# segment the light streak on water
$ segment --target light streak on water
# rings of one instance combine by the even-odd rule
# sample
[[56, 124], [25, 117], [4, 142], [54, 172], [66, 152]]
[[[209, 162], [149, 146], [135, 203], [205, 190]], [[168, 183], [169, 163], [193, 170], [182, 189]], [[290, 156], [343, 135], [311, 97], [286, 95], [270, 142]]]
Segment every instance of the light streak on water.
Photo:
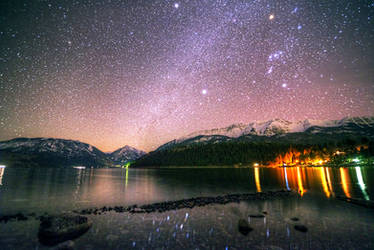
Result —
[[358, 183], [361, 189], [364, 196], [365, 200], [370, 200], [369, 196], [366, 191], [366, 186], [363, 179], [361, 171], [361, 168], [359, 167], [355, 167], [356, 175], [357, 175]]
[[288, 182], [287, 173], [286, 168], [284, 168], [285, 178], [287, 190], [291, 190], [290, 189]]
[[327, 198], [328, 196], [328, 199], [331, 195], [330, 191], [329, 190], [328, 185], [326, 181], [326, 177], [325, 172], [323, 167], [318, 168], [320, 169], [321, 180], [322, 182], [323, 189], [326, 195]]
[[261, 192], [260, 178], [259, 173], [259, 168], [255, 167], [254, 172], [255, 170], [255, 180], [257, 192]]
[[302, 196], [303, 196], [304, 192], [305, 194], [305, 189], [304, 191], [301, 175], [299, 166], [298, 168], [297, 166], [297, 175], [298, 185], [301, 197]]
[[326, 173], [328, 187], [331, 194], [334, 195], [333, 189], [330, 176], [329, 171], [329, 169], [328, 168], [324, 168], [324, 169]]
[[346, 196], [346, 197], [351, 198], [351, 195], [349, 191], [349, 183], [350, 183], [348, 179], [349, 178], [349, 174], [346, 173], [348, 170], [344, 168], [340, 168], [341, 181], [343, 190]]
[[125, 182], [125, 187], [127, 187], [128, 183], [128, 168], [126, 168]]
[[0, 165], [0, 185], [2, 185], [2, 179], [4, 175], [5, 170], [5, 166], [4, 165]]

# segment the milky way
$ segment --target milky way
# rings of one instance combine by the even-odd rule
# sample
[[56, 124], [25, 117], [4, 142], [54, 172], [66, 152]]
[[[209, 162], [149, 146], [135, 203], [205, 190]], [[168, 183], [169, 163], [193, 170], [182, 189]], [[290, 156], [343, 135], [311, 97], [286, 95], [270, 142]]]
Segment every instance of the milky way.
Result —
[[103, 1], [4, 1], [0, 5], [0, 140], [18, 137], [52, 137], [74, 139], [92, 144], [105, 151], [110, 151], [126, 144], [150, 151], [165, 142], [197, 130], [226, 126], [233, 123], [280, 118], [291, 120], [312, 119], [337, 119], [347, 116], [374, 115], [374, 1], [249, 1], [202, 1]]

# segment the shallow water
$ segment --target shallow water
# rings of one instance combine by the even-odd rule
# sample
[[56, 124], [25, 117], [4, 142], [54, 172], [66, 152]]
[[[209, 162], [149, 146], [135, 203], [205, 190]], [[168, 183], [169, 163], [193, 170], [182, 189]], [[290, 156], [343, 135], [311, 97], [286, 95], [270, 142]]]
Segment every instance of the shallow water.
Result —
[[[95, 224], [86, 234], [74, 241], [75, 246], [80, 249], [112, 248], [116, 249], [141, 248], [195, 248], [238, 249], [246, 248], [269, 249], [279, 247], [285, 249], [374, 249], [374, 210], [335, 200], [336, 195], [368, 200], [372, 199], [374, 188], [374, 168], [294, 168], [194, 169], [90, 169], [83, 170], [71, 169], [16, 169], [6, 168], [0, 182], [0, 214], [8, 214], [17, 212], [43, 214], [44, 212], [53, 213], [86, 208], [121, 205], [145, 204], [203, 196], [212, 196], [236, 193], [264, 192], [270, 190], [289, 189], [298, 191], [299, 195], [293, 197], [268, 201], [252, 201], [222, 205], [211, 205], [161, 213], [135, 214], [110, 212], [102, 215], [89, 215]], [[39, 221], [34, 218], [24, 222], [0, 223], [0, 242], [3, 248], [22, 248], [26, 249], [41, 247], [36, 238]], [[248, 219], [253, 230], [246, 237], [239, 233], [237, 223], [240, 218]], [[298, 232], [293, 227], [297, 224], [303, 224], [309, 229], [307, 233]], [[257, 214], [267, 211], [266, 218], [249, 218], [248, 214]], [[300, 219], [296, 222], [290, 220], [293, 216]]]

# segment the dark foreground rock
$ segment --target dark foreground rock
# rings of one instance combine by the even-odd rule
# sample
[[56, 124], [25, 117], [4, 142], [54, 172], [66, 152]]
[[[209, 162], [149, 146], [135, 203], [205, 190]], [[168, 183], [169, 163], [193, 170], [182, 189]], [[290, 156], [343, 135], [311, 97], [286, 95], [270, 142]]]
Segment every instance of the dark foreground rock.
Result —
[[336, 198], [339, 200], [346, 201], [346, 202], [361, 206], [369, 208], [374, 209], [374, 202], [372, 201], [368, 201], [360, 199], [344, 197], [342, 196], [337, 196]]
[[244, 219], [240, 219], [238, 223], [238, 229], [241, 234], [246, 235], [251, 231], [253, 230], [249, 225], [248, 221]]
[[308, 228], [306, 226], [302, 225], [296, 225], [294, 226], [295, 230], [302, 232], [304, 232], [304, 233], [308, 231]]
[[74, 239], [80, 236], [86, 232], [92, 226], [92, 222], [88, 220], [88, 218], [83, 216], [69, 215], [61, 215], [57, 216], [40, 217], [40, 222], [41, 220], [38, 236], [41, 243], [45, 245], [55, 245], [61, 242]]
[[[224, 204], [245, 201], [268, 200], [279, 198], [287, 197], [294, 193], [292, 191], [284, 190], [278, 191], [272, 191], [260, 193], [238, 194], [231, 194], [222, 196], [212, 197], [199, 197], [174, 201], [170, 201], [139, 206], [135, 205], [127, 207], [120, 206], [110, 207], [96, 208], [86, 209], [79, 211], [73, 211], [82, 215], [91, 214], [95, 214], [95, 215], [107, 212], [108, 211], [114, 211], [120, 213], [126, 212], [135, 213], [142, 213], [163, 212], [173, 210], [189, 208], [191, 209], [197, 206], [199, 207], [214, 204]], [[260, 217], [264, 217], [264, 215], [256, 215]]]

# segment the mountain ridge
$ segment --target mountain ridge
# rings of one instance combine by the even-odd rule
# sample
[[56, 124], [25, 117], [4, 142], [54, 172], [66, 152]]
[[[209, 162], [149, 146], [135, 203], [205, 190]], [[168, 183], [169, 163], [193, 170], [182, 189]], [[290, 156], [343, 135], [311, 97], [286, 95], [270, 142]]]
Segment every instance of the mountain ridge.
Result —
[[116, 150], [109, 154], [109, 156], [115, 163], [122, 164], [126, 163], [128, 161], [132, 161], [137, 159], [146, 154], [146, 152], [135, 148], [128, 145], [126, 145]]
[[[33, 138], [20, 137], [0, 142], [0, 162], [10, 165], [28, 165], [69, 166], [80, 165], [88, 167], [103, 167], [138, 159], [144, 152], [129, 146], [126, 146], [116, 150], [109, 154], [103, 152], [94, 146], [77, 140], [62, 139], [58, 138], [37, 137]], [[114, 153], [116, 153], [114, 158]]]
[[374, 128], [374, 116], [365, 116], [363, 117], [346, 117], [336, 120], [318, 120], [308, 119], [296, 121], [290, 121], [278, 118], [264, 121], [256, 121], [246, 124], [242, 123], [234, 124], [221, 128], [217, 128], [197, 131], [176, 139], [170, 141], [158, 147], [155, 151], [161, 150], [184, 142], [200, 136], [204, 136], [200, 138], [206, 139], [205, 136], [224, 136], [230, 138], [238, 138], [242, 136], [254, 135], [259, 136], [272, 136], [293, 133], [298, 133], [307, 132], [308, 129], [313, 128], [329, 128], [340, 127], [352, 123], [356, 124], [359, 126], [365, 126], [370, 125]]

